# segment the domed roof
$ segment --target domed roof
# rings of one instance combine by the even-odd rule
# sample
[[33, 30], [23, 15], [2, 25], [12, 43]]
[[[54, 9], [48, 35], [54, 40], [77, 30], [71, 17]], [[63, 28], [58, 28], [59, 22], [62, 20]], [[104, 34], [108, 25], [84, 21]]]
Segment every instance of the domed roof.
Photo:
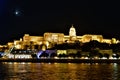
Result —
[[76, 31], [73, 25], [72, 26], [69, 31], [69, 36], [76, 36]]

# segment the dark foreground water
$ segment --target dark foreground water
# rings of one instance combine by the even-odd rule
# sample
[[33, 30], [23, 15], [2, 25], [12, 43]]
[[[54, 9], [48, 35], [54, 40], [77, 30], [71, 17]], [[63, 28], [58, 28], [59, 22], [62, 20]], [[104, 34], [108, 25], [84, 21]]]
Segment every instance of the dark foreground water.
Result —
[[3, 62], [5, 63], [0, 63], [0, 80], [120, 80], [120, 64], [113, 63], [109, 64], [105, 63], [101, 64], [96, 64], [80, 63], [15, 63], [17, 62], [11, 63], [6, 62], [8, 63]]

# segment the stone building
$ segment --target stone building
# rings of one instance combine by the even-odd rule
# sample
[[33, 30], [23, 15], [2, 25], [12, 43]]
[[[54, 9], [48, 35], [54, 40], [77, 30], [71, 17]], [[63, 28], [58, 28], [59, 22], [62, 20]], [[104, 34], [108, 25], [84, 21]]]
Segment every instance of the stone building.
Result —
[[14, 40], [14, 42], [8, 42], [8, 46], [10, 47], [14, 45], [14, 47], [16, 47], [18, 49], [24, 49], [26, 45], [29, 46], [28, 49], [30, 48], [31, 45], [32, 49], [35, 49], [35, 45], [39, 46], [40, 50], [42, 47], [40, 46], [46, 46], [46, 49], [49, 48], [53, 47], [53, 44], [58, 44], [67, 43], [65, 42], [70, 43], [74, 43], [76, 40], [81, 42], [83, 43], [88, 42], [92, 40], [97, 40], [98, 42], [105, 43], [110, 43], [108, 44], [114, 43], [114, 44], [118, 42], [120, 42], [114, 38], [110, 39], [104, 39], [102, 35], [98, 35], [86, 34], [82, 36], [77, 36], [76, 34], [76, 30], [73, 25], [72, 26], [69, 30], [69, 35], [64, 35], [64, 33], [58, 33], [46, 32], [42, 35], [44, 36], [32, 36], [28, 34], [24, 34], [23, 38], [20, 38], [20, 40]]

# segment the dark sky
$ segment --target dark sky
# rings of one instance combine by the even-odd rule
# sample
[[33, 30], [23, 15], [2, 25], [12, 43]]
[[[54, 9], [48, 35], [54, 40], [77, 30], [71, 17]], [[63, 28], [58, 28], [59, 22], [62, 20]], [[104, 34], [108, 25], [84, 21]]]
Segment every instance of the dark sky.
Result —
[[[69, 34], [69, 29], [73, 23], [76, 29], [77, 33], [77, 35], [92, 34], [98, 34], [103, 35], [104, 38], [110, 38], [114, 37], [118, 39], [120, 39], [120, 28], [119, 30], [120, 22], [120, 7], [119, 2], [112, 0], [114, 1], [102, 0], [104, 1], [94, 0], [78, 0], [80, 1], [76, 2], [72, 0], [64, 1], [55, 0], [57, 1], [47, 0], [0, 0], [0, 29], [1, 27], [0, 36], [0, 44], [5, 44], [9, 41], [13, 41], [13, 40], [21, 38], [26, 33], [33, 35], [39, 36], [40, 35], [42, 36], [44, 32], [59, 32], [63, 33], [67, 35]], [[17, 10], [19, 14], [15, 15], [15, 13]]]

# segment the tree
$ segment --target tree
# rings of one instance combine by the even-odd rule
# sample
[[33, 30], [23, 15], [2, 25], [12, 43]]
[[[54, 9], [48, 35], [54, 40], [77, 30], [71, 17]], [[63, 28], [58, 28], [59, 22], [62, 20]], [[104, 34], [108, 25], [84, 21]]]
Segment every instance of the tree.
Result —
[[98, 53], [98, 57], [101, 58], [103, 57], [103, 54], [102, 53]]
[[104, 57], [106, 57], [108, 60], [110, 55], [106, 53], [105, 52]]
[[32, 58], [35, 58], [33, 59], [37, 58], [37, 55], [36, 54], [31, 54]]
[[67, 56], [75, 58], [76, 56], [76, 54], [72, 53], [71, 53]]
[[95, 58], [94, 57], [98, 56], [98, 52], [99, 54], [98, 50], [92, 49], [89, 54], [90, 59], [91, 58]]
[[58, 55], [55, 53], [51, 53], [51, 56], [49, 57], [56, 57]]
[[82, 57], [81, 52], [79, 50], [76, 54], [76, 58], [77, 56], [78, 58]]

